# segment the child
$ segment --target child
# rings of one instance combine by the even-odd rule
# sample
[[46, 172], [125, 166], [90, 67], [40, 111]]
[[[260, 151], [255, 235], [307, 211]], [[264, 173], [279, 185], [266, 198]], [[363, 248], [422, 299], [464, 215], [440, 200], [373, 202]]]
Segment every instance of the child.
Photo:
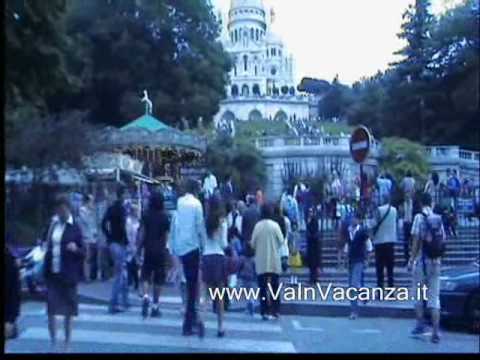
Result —
[[[362, 215], [357, 211], [352, 218], [352, 222], [348, 229], [348, 235], [346, 249], [348, 253], [349, 265], [349, 286], [358, 289], [362, 287], [362, 282], [363, 274], [368, 254], [372, 252], [373, 246], [368, 234], [368, 230], [362, 223]], [[358, 316], [358, 300], [351, 300], [351, 312], [350, 319], [355, 320]]]

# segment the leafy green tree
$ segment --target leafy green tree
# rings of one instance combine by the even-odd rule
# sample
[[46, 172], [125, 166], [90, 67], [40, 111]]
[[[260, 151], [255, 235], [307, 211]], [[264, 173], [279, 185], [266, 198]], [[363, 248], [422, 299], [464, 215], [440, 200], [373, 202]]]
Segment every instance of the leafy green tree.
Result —
[[154, 104], [154, 115], [174, 125], [179, 124], [182, 118], [187, 118], [193, 127], [201, 116], [207, 123], [219, 109], [219, 102], [225, 95], [225, 86], [230, 64], [227, 56], [218, 40], [219, 24], [208, 1], [167, 1], [155, 2], [143, 0], [100, 0], [96, 2], [68, 0], [70, 7], [68, 18], [68, 35], [83, 40], [85, 57], [90, 59], [89, 83], [75, 99], [81, 107], [91, 109], [91, 121], [118, 125], [122, 125], [143, 113], [143, 108], [139, 103], [143, 90], [147, 89]]
[[261, 187], [265, 184], [266, 178], [266, 171], [264, 162], [260, 152], [256, 149], [255, 145], [249, 142], [239, 142], [227, 136], [219, 136], [209, 144], [206, 155], [206, 166], [213, 171], [219, 179], [224, 179], [227, 175], [231, 175], [234, 182], [239, 190], [241, 196], [254, 192], [256, 188]]
[[380, 165], [382, 171], [390, 173], [395, 179], [400, 180], [410, 171], [415, 178], [422, 182], [427, 179], [430, 169], [426, 153], [422, 145], [417, 143], [412, 142], [406, 139], [395, 137], [391, 137], [382, 139], [382, 153]]
[[11, 120], [9, 115], [16, 111], [21, 107], [29, 106], [33, 112], [45, 115], [48, 111], [48, 99], [61, 92], [65, 94], [76, 90], [81, 84], [78, 77], [70, 71], [68, 53], [73, 49], [72, 44], [66, 34], [65, 28], [66, 0], [41, 1], [27, 0], [7, 0], [5, 18], [6, 50], [5, 64], [6, 68], [6, 104], [7, 122]]

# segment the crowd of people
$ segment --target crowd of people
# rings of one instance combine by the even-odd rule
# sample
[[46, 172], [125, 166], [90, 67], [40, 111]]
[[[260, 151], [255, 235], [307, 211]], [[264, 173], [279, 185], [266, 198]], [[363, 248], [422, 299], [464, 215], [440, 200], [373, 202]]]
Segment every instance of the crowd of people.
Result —
[[[172, 214], [166, 210], [163, 192], [151, 192], [144, 212], [128, 201], [125, 187], [118, 188], [115, 201], [109, 204], [105, 197], [97, 199], [89, 193], [76, 203], [70, 197], [60, 196], [56, 199], [54, 214], [42, 238], [46, 251], [44, 271], [46, 281], [48, 322], [52, 346], [57, 342], [55, 315], [64, 316], [65, 344], [69, 348], [72, 329], [72, 318], [78, 314], [78, 282], [113, 279], [108, 310], [112, 315], [129, 309], [129, 290], [132, 285], [142, 299], [141, 317], [161, 317], [160, 304], [162, 289], [168, 281], [175, 283], [184, 302], [183, 336], [206, 335], [202, 316], [205, 306], [199, 306], [200, 299], [208, 299], [213, 289], [242, 286], [247, 289], [258, 287], [260, 291], [260, 316], [266, 321], [280, 318], [280, 299], [271, 296], [279, 287], [280, 275], [287, 271], [293, 256], [298, 255], [301, 233], [305, 235], [310, 284], [318, 283], [323, 268], [321, 235], [324, 219], [330, 219], [330, 230], [337, 230], [338, 268], [347, 267], [350, 286], [360, 288], [364, 283], [364, 271], [374, 254], [378, 288], [394, 287], [394, 246], [398, 239], [399, 218], [403, 219], [405, 266], [411, 270], [417, 282], [429, 284], [429, 307], [432, 313], [433, 327], [432, 341], [438, 342], [439, 291], [438, 287], [441, 252], [429, 253], [419, 244], [432, 241], [431, 228], [439, 229], [433, 240], [442, 243], [451, 227], [441, 210], [439, 192], [447, 191], [451, 208], [456, 209], [458, 196], [464, 189], [455, 173], [451, 173], [444, 187], [434, 172], [423, 190], [419, 204], [416, 195], [419, 186], [410, 172], [397, 184], [389, 174], [380, 175], [369, 188], [369, 181], [355, 181], [352, 186], [345, 186], [339, 173], [334, 173], [327, 187], [326, 196], [321, 202], [309, 183], [299, 182], [288, 188], [278, 202], [269, 202], [260, 188], [241, 200], [230, 176], [221, 185], [210, 171], [202, 182], [187, 179], [180, 185], [176, 209]], [[213, 307], [218, 319], [217, 337], [226, 337], [224, 315], [229, 306], [229, 298], [213, 300]], [[7, 266], [6, 278], [11, 284], [18, 276], [14, 259], [6, 246]], [[19, 299], [10, 298], [6, 321], [13, 325], [19, 313]], [[423, 311], [418, 302], [416, 334], [424, 331]], [[401, 204], [393, 204], [393, 191], [397, 185], [402, 190]], [[350, 319], [358, 318], [358, 301], [352, 301]], [[244, 310], [253, 317], [255, 303], [250, 298]], [[371, 206], [360, 206], [367, 198]], [[420, 271], [420, 261], [427, 271]], [[359, 185], [366, 183], [362, 192]]]

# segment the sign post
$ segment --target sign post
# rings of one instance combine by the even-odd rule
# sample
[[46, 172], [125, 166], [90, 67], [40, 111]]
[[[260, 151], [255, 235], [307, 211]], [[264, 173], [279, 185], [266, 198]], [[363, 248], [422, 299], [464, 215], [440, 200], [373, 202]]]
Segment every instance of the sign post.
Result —
[[369, 155], [372, 142], [372, 136], [369, 130], [364, 126], [360, 126], [353, 131], [350, 140], [350, 152], [352, 157], [354, 161], [360, 165], [360, 206], [362, 210], [365, 210], [365, 198], [366, 180], [364, 172], [363, 165], [365, 161]]

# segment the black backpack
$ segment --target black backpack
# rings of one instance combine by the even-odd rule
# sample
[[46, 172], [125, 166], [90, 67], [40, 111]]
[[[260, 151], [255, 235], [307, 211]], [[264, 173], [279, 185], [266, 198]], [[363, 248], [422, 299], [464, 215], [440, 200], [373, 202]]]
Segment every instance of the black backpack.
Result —
[[427, 258], [433, 259], [437, 259], [443, 256], [445, 249], [444, 232], [442, 218], [440, 215], [433, 213], [429, 215], [422, 213], [425, 221], [425, 231], [423, 237], [423, 250]]

